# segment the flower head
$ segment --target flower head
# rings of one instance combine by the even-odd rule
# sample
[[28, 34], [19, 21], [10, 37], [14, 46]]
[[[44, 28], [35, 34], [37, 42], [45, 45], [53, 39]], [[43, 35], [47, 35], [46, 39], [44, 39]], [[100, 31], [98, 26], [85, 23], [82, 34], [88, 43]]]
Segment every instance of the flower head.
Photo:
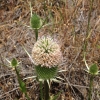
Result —
[[54, 42], [52, 38], [49, 37], [45, 38], [47, 37], [43, 37], [43, 38], [39, 40], [35, 43], [32, 51], [32, 55], [34, 62], [35, 65], [41, 65], [43, 67], [44, 66], [49, 68], [57, 66], [61, 61], [62, 59], [62, 55], [59, 45], [55, 42]]

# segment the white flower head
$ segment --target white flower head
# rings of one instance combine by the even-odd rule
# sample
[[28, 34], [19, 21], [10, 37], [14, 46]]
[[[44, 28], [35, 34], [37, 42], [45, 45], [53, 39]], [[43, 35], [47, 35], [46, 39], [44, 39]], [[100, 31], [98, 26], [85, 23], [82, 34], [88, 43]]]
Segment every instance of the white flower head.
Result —
[[34, 61], [34, 64], [37, 65], [41, 65], [43, 67], [44, 66], [49, 68], [57, 66], [62, 60], [62, 55], [59, 45], [54, 41], [53, 40], [51, 37], [44, 37], [42, 38], [35, 43], [34, 46], [32, 50], [32, 57]]

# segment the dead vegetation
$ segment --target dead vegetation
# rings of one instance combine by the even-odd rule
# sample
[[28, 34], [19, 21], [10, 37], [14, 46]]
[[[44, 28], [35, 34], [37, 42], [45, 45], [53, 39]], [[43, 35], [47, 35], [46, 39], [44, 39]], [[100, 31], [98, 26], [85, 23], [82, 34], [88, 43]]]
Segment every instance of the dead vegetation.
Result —
[[[89, 75], [83, 70], [87, 68], [86, 67], [83, 60], [83, 47], [84, 41], [86, 38], [86, 33], [88, 21], [88, 16], [90, 8], [90, 0], [36, 0], [0, 0], [0, 100], [25, 100], [25, 99], [24, 95], [20, 92], [15, 72], [12, 68], [7, 67], [8, 65], [6, 59], [10, 60], [15, 57], [22, 63], [19, 67], [21, 76], [24, 80], [26, 84], [29, 96], [30, 96], [31, 100], [40, 100], [39, 97], [39, 87], [38, 82], [32, 79], [27, 79], [27, 77], [31, 77], [34, 73], [34, 67], [28, 56], [24, 50], [23, 51], [22, 44], [30, 54], [33, 46], [35, 42], [35, 38], [34, 31], [28, 27], [30, 24], [30, 8], [29, 4], [31, 1], [32, 5], [32, 11], [38, 14], [42, 19], [46, 19], [46, 23], [43, 28], [39, 31], [39, 37], [43, 36], [44, 35], [50, 35], [54, 38], [56, 38], [61, 48], [63, 55], [63, 61], [59, 67], [61, 67], [59, 68], [67, 71], [65, 72], [59, 73], [59, 76], [63, 78], [65, 80], [61, 83], [52, 83], [50, 94], [55, 94], [59, 92], [59, 90], [62, 90], [62, 93], [60, 95], [58, 100], [87, 100], [89, 84]], [[99, 67], [100, 69], [100, 0], [94, 0], [92, 12], [90, 18], [90, 34], [88, 38], [88, 43], [86, 53], [87, 51], [86, 59], [88, 64], [91, 65], [92, 63], [96, 63]], [[100, 75], [95, 78], [94, 84], [93, 99], [94, 100], [99, 100], [100, 98]]]

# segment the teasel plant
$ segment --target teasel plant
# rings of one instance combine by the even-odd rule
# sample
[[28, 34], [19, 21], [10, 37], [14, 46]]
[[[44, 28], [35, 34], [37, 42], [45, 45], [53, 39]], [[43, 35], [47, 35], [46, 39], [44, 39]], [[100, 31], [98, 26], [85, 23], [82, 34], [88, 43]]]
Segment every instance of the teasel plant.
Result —
[[17, 77], [19, 85], [21, 91], [25, 96], [27, 99], [27, 100], [31, 100], [28, 95], [27, 92], [26, 86], [23, 80], [24, 79], [21, 79], [19, 71], [19, 69], [17, 68], [20, 62], [18, 62], [16, 58], [13, 58], [12, 61], [10, 61], [7, 59], [5, 59], [9, 62], [10, 66], [9, 67], [13, 68], [15, 70]]
[[42, 25], [42, 21], [38, 15], [36, 14], [32, 14], [31, 19], [30, 17], [30, 22], [31, 26], [35, 33], [35, 36], [37, 42], [38, 36], [38, 31], [41, 27]]
[[[32, 51], [32, 55], [30, 55], [27, 51], [23, 45], [23, 48], [28, 55], [31, 61], [34, 65], [34, 69], [36, 70], [34, 70], [36, 74], [37, 75], [33, 77], [32, 75], [32, 78], [36, 78], [36, 79], [40, 84], [40, 96], [41, 100], [57, 100], [58, 97], [62, 91], [58, 91], [60, 92], [55, 95], [53, 95], [51, 96], [49, 92], [50, 92], [51, 84], [52, 81], [60, 83], [58, 82], [62, 82], [60, 81], [63, 80], [61, 77], [57, 76], [58, 71], [59, 73], [59, 69], [58, 65], [62, 62], [63, 59], [60, 47], [57, 43], [57, 42], [52, 39], [52, 37], [46, 36], [48, 37], [43, 37], [37, 40], [37, 41], [34, 45]], [[60, 71], [61, 73], [61, 70]]]
[[[29, 6], [30, 4], [30, 10], [31, 14], [30, 19], [30, 26], [24, 25], [34, 30], [35, 34], [36, 42], [38, 39], [39, 30], [44, 27], [49, 26], [54, 24], [54, 22], [50, 22], [50, 23], [47, 22], [48, 18], [48, 16], [46, 16], [43, 20], [38, 14], [37, 15], [35, 11], [33, 14], [32, 10], [32, 6], [30, 1]], [[45, 5], [45, 4], [44, 3], [44, 5]]]
[[98, 67], [96, 63], [95, 65], [95, 63], [90, 66], [89, 67], [84, 57], [85, 64], [87, 68], [87, 70], [84, 70], [90, 74], [90, 80], [89, 87], [88, 96], [88, 100], [92, 100], [92, 94], [94, 86], [93, 85], [94, 79], [100, 72]]
[[45, 21], [43, 21], [40, 17], [40, 16], [35, 13], [33, 15], [32, 11], [32, 7], [30, 2], [30, 11], [31, 11], [30, 24], [31, 28], [34, 30], [35, 34], [36, 42], [38, 39], [38, 32], [42, 27], [44, 25]]
[[[56, 42], [55, 43], [51, 37], [43, 37], [35, 43], [33, 48], [32, 51], [32, 58], [34, 62], [35, 66], [35, 70], [37, 75], [37, 77], [40, 82], [41, 85], [42, 83], [44, 87], [44, 92], [42, 92], [43, 90], [41, 90], [41, 95], [41, 99], [46, 100], [50, 100], [49, 90], [50, 88], [50, 84], [51, 80], [57, 76], [58, 68], [58, 64], [61, 62], [62, 58], [62, 54], [59, 46]], [[43, 93], [45, 94], [42, 94]]]

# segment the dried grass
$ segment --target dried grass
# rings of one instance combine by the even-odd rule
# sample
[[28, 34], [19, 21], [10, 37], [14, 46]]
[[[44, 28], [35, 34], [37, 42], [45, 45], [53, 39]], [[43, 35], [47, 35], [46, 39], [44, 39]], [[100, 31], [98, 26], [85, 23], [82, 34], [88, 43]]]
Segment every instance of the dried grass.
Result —
[[[59, 89], [63, 90], [62, 94], [60, 95], [59, 100], [86, 100], [89, 82], [89, 75], [83, 70], [86, 69], [85, 65], [83, 61], [83, 56], [82, 45], [83, 45], [86, 33], [88, 15], [89, 11], [89, 6], [90, 2], [86, 0], [51, 0], [53, 1], [47, 0], [25, 0], [27, 1], [21, 0], [7, 0], [9, 1], [4, 0], [4, 1], [0, 0], [0, 100], [25, 100], [25, 98], [22, 94], [19, 89], [17, 79], [16, 81], [16, 76], [15, 71], [10, 68], [6, 67], [7, 63], [5, 59], [6, 58], [10, 60], [14, 57], [16, 57], [20, 62], [21, 60], [21, 66], [19, 66], [21, 73], [22, 78], [26, 78], [30, 76], [34, 75], [34, 67], [31, 62], [29, 58], [23, 49], [21, 45], [23, 44], [24, 46], [30, 54], [33, 46], [35, 42], [35, 39], [34, 32], [26, 26], [30, 26], [30, 9], [29, 4], [31, 1], [33, 9], [32, 8], [33, 12], [35, 12], [39, 15], [44, 19], [47, 17], [47, 21], [51, 25], [47, 25], [40, 30], [39, 33], [39, 37], [43, 36], [44, 35], [52, 35], [52, 37], [58, 39], [58, 43], [60, 44], [64, 58], [64, 59], [61, 65], [60, 65], [62, 70], [63, 69], [67, 71], [58, 74], [63, 78], [64, 78], [64, 84], [58, 84], [52, 83], [51, 95], [53, 92], [56, 93], [60, 90]], [[100, 69], [100, 49], [96, 46], [100, 46], [100, 0], [94, 0], [93, 9], [90, 22], [91, 32], [90, 37], [89, 35], [88, 43], [86, 59], [89, 65], [90, 65], [95, 62], [99, 67]], [[39, 87], [37, 82], [32, 80], [33, 79], [26, 79], [25, 82], [27, 86], [28, 92], [32, 100], [38, 100], [39, 94]], [[99, 100], [100, 96], [99, 91], [100, 93], [100, 79], [98, 75], [95, 80], [94, 85], [93, 99], [95, 100]], [[48, 1], [46, 2], [44, 4], [44, 1]], [[45, 9], [44, 7], [45, 4]]]

